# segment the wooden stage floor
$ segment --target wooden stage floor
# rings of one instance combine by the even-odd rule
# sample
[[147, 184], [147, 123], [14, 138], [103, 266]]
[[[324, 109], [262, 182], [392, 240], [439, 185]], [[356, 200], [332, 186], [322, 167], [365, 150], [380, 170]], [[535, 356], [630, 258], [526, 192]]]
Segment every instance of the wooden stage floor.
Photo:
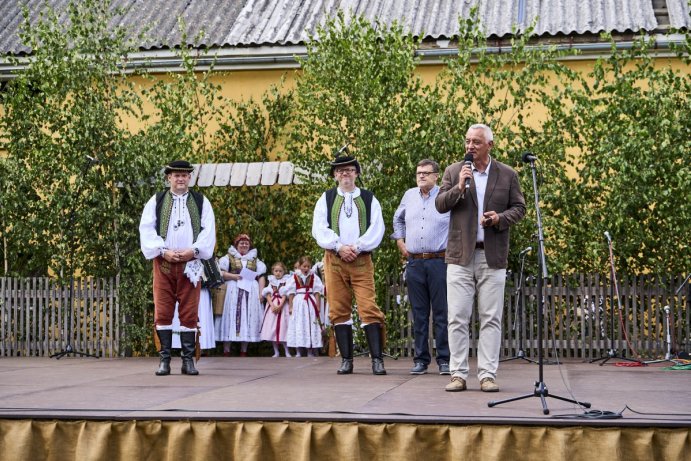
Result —
[[614, 366], [615, 359], [603, 366], [576, 361], [544, 366], [544, 380], [551, 394], [591, 402], [592, 409], [624, 414], [618, 419], [572, 418], [584, 414], [585, 410], [557, 399], [547, 398], [550, 415], [543, 415], [540, 398], [533, 397], [488, 408], [487, 402], [533, 393], [539, 366], [520, 360], [501, 363], [498, 378], [502, 392], [491, 394], [480, 392], [478, 380], [471, 376], [467, 392], [450, 393], [443, 390], [450, 377], [436, 374], [436, 366], [432, 366], [428, 375], [410, 376], [411, 359], [385, 360], [388, 376], [372, 376], [368, 357], [355, 358], [355, 375], [339, 376], [335, 372], [340, 362], [339, 358], [276, 358], [204, 357], [196, 364], [201, 373], [198, 377], [180, 376], [180, 358], [173, 358], [171, 376], [159, 377], [153, 375], [159, 360], [155, 358], [130, 358], [102, 359], [66, 357], [59, 360], [46, 358], [0, 358], [0, 418], [20, 419], [169, 420], [188, 419], [211, 420], [406, 422], [410, 423], [483, 424], [645, 426], [650, 427], [689, 427], [691, 423], [691, 372], [664, 370], [666, 363], [634, 368]]

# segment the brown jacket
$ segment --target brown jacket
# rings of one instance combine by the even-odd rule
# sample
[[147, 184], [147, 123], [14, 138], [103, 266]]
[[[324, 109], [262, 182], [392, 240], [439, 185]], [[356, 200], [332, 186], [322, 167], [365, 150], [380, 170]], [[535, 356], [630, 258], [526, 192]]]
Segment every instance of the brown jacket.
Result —
[[[510, 167], [492, 158], [484, 200], [484, 211], [496, 211], [499, 215], [499, 224], [485, 228], [485, 253], [488, 266], [494, 269], [506, 268], [508, 264], [509, 238], [509, 227], [523, 218], [526, 208], [517, 173]], [[435, 201], [436, 208], [440, 213], [451, 212], [448, 240], [445, 260], [447, 264], [467, 265], [471, 262], [475, 247], [478, 223], [477, 216], [477, 195], [474, 182], [472, 179], [468, 194], [462, 198], [462, 191], [458, 188], [459, 174], [464, 162], [457, 162], [446, 168], [443, 175], [442, 184]]]

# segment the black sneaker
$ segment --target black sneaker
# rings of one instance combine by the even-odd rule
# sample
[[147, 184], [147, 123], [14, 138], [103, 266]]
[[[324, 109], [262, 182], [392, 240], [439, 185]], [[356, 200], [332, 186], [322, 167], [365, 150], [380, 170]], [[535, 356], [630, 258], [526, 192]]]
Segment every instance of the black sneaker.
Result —
[[415, 375], [419, 375], [426, 374], [427, 372], [427, 365], [421, 362], [415, 362], [414, 367], [410, 370], [410, 374]]
[[441, 362], [443, 363], [439, 363], [439, 374], [442, 375], [448, 375], [452, 374], [450, 372], [449, 364], [445, 362]]

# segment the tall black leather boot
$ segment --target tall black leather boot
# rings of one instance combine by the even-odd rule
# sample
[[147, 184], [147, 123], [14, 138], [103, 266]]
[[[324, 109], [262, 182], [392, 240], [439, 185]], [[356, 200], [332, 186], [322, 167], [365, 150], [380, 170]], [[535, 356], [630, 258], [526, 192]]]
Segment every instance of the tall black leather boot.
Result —
[[382, 346], [383, 344], [382, 331], [381, 324], [377, 323], [372, 323], [374, 324], [365, 325], [364, 328], [366, 335], [372, 360], [372, 370], [374, 375], [387, 375], [386, 371], [384, 367]]
[[353, 333], [351, 325], [344, 324], [334, 326], [334, 328], [336, 339], [342, 360], [340, 368], [337, 370], [337, 374], [353, 374]]
[[180, 331], [182, 365], [181, 372], [182, 374], [191, 375], [197, 375], [199, 374], [194, 365], [194, 359], [196, 332], [194, 331]]
[[161, 348], [159, 351], [160, 360], [159, 367], [155, 374], [159, 376], [169, 375], [170, 373], [171, 350], [172, 346], [172, 330], [156, 330], [160, 342]]

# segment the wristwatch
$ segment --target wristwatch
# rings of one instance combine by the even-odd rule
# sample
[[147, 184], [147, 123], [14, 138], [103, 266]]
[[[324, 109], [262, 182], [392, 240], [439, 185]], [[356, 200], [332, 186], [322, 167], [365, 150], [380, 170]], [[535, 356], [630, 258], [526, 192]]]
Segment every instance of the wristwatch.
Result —
[[193, 248], [194, 252], [194, 257], [197, 258], [198, 258], [199, 254], [199, 249], [195, 247]]

